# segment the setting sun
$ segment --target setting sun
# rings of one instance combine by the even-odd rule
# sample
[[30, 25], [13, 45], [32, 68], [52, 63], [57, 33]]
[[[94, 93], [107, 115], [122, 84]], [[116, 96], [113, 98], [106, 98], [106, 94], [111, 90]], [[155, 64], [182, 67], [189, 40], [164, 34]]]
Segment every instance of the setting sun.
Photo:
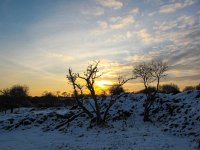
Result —
[[112, 83], [113, 82], [106, 80], [98, 80], [100, 81], [96, 81], [96, 86], [100, 89], [108, 89], [110, 85], [111, 87]]

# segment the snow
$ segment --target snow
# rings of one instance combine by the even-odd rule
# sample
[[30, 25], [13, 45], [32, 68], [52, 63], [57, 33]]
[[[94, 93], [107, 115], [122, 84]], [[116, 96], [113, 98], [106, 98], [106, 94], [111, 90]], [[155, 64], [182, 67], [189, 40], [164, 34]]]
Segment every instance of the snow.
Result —
[[136, 124], [132, 128], [122, 129], [118, 128], [106, 129], [90, 129], [92, 130], [77, 129], [69, 131], [66, 133], [61, 133], [57, 131], [47, 132], [43, 132], [37, 128], [33, 128], [28, 130], [20, 130], [9, 132], [1, 132], [0, 142], [1, 144], [1, 149], [6, 150], [16, 149], [17, 150], [25, 150], [29, 149], [36, 150], [41, 149], [46, 150], [70, 149], [75, 150], [79, 149], [90, 150], [95, 149], [99, 150], [104, 149], [123, 150], [127, 149], [142, 150], [153, 150], [158, 149], [167, 150], [171, 149], [176, 150], [188, 150], [193, 149], [188, 139], [184, 138], [180, 138], [170, 135], [161, 133], [161, 131], [150, 124]]
[[[144, 94], [128, 94], [120, 99], [113, 107], [110, 112], [111, 117], [107, 127], [89, 127], [89, 121], [87, 121], [85, 116], [81, 116], [73, 121], [73, 122], [62, 127], [56, 130], [56, 126], [63, 122], [66, 119], [61, 116], [66, 116], [67, 114], [79, 112], [76, 110], [71, 110], [68, 108], [50, 108], [46, 109], [24, 108], [16, 109], [14, 114], [9, 113], [7, 114], [1, 113], [0, 124], [0, 150], [25, 150], [29, 149], [34, 150], [64, 150], [68, 149], [75, 150], [94, 150], [92, 149], [101, 150], [132, 150], [130, 149], [139, 150], [196, 150], [198, 145], [197, 141], [200, 136], [200, 121], [195, 119], [199, 116], [200, 106], [200, 98], [198, 97], [199, 91], [191, 91], [190, 93], [186, 92], [174, 95], [170, 94], [160, 94], [154, 106], [154, 110], [159, 109], [158, 113], [153, 113], [152, 117], [153, 123], [149, 122], [143, 122], [141, 114], [143, 111], [143, 101], [145, 97]], [[121, 118], [118, 117], [122, 111], [132, 112], [129, 118]], [[176, 106], [172, 115], [169, 115], [167, 107]], [[29, 120], [28, 124], [21, 124], [16, 128], [16, 124], [23, 120]], [[184, 129], [181, 127], [187, 122], [189, 122]], [[171, 126], [177, 123], [178, 127]], [[191, 136], [190, 132], [194, 132], [195, 134]], [[188, 112], [186, 115], [185, 112], [188, 108]], [[111, 118], [118, 118], [119, 118], [114, 120]], [[177, 112], [178, 108], [180, 111]]]

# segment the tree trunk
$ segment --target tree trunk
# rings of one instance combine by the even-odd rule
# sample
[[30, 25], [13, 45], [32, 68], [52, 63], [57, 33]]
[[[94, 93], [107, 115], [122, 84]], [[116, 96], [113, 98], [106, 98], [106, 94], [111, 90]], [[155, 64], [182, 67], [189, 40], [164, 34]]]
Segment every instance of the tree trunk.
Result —
[[149, 116], [149, 111], [146, 107], [144, 111], [144, 116], [143, 121], [145, 122], [150, 121]]

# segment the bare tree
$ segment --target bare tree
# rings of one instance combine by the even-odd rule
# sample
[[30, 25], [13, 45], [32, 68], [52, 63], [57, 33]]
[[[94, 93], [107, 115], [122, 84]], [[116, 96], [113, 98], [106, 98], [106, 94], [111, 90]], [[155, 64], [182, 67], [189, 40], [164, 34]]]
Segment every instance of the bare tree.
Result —
[[[103, 98], [97, 96], [94, 86], [95, 84], [95, 80], [100, 77], [102, 76], [102, 75], [99, 70], [98, 66], [100, 62], [101, 61], [95, 61], [94, 63], [89, 65], [86, 70], [82, 75], [76, 73], [72, 73], [72, 71], [73, 70], [69, 69], [69, 75], [67, 75], [68, 80], [69, 80], [73, 87], [75, 98], [79, 106], [91, 117], [93, 112], [96, 114], [95, 115], [95, 118], [91, 119], [94, 121], [95, 120], [97, 125], [104, 125], [106, 122], [107, 116], [110, 109], [117, 100], [118, 99], [121, 97], [121, 94], [112, 94], [109, 102], [107, 105], [105, 110], [102, 110], [101, 106], [102, 108], [101, 102], [106, 98], [102, 97]], [[78, 85], [76, 80], [79, 78], [85, 81], [85, 85], [86, 87], [89, 91], [94, 104], [89, 103], [92, 108], [93, 111], [90, 111], [84, 107], [83, 101], [80, 100], [78, 94], [77, 89], [81, 89], [79, 88], [83, 86]], [[114, 86], [117, 88], [121, 87], [127, 82], [132, 79], [125, 79], [121, 77], [118, 78], [118, 83]]]
[[77, 85], [76, 81], [78, 77], [78, 74], [77, 73], [73, 73], [71, 68], [69, 68], [68, 73], [70, 73], [66, 76], [69, 82], [70, 83], [72, 84], [74, 92], [74, 97], [78, 106], [91, 118], [93, 117], [92, 113], [85, 107], [84, 107], [83, 103], [79, 98], [77, 90]]
[[94, 62], [94, 64], [90, 64], [87, 68], [86, 73], [85, 71], [83, 76], [82, 77], [79, 73], [78, 76], [78, 77], [84, 80], [85, 80], [87, 89], [90, 91], [91, 96], [94, 101], [95, 107], [92, 108], [94, 109], [96, 116], [96, 120], [97, 124], [101, 124], [102, 122], [101, 112], [99, 103], [98, 102], [96, 93], [94, 87], [95, 80], [101, 76], [103, 74], [99, 74], [99, 71], [98, 66], [100, 61], [96, 61], [98, 62]]
[[[149, 63], [143, 63], [138, 65], [134, 67], [133, 72], [133, 76], [134, 74], [135, 78], [141, 78], [145, 88], [145, 91], [146, 99], [144, 103], [144, 121], [149, 121], [149, 114], [151, 107], [155, 100], [157, 92], [158, 92], [159, 88], [160, 80], [166, 76], [165, 72], [168, 70], [168, 64], [162, 61], [153, 61]], [[149, 92], [148, 87], [149, 89], [149, 84], [153, 82], [156, 82], [156, 90], [153, 92]]]

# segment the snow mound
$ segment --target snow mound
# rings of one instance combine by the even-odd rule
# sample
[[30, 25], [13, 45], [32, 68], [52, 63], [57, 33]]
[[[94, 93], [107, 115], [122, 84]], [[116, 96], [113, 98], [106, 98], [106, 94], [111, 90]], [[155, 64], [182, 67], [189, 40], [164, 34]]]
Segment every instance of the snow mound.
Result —
[[[152, 122], [143, 122], [143, 103], [145, 99], [145, 94], [125, 94], [114, 104], [109, 113], [108, 118], [108, 126], [103, 128], [92, 126], [86, 114], [82, 114], [71, 122], [67, 124], [67, 120], [82, 111], [79, 109], [73, 109], [64, 107], [58, 108], [39, 109], [37, 108], [24, 108], [16, 109], [13, 114], [9, 113], [7, 114], [1, 113], [0, 124], [0, 131], [1, 135], [0, 140], [1, 147], [4, 149], [16, 149], [15, 145], [19, 145], [17, 149], [48, 149], [52, 150], [63, 149], [115, 149], [153, 150], [155, 149], [172, 150], [192, 150], [197, 148], [200, 137], [200, 91], [196, 90], [173, 95], [171, 94], [158, 94], [151, 113]], [[103, 113], [109, 101], [109, 96], [101, 102], [102, 109], [101, 112]], [[85, 102], [88, 109], [92, 110], [91, 105], [93, 101], [89, 98], [85, 100]], [[31, 142], [25, 142], [25, 148], [18, 144], [23, 142], [22, 137]]]

